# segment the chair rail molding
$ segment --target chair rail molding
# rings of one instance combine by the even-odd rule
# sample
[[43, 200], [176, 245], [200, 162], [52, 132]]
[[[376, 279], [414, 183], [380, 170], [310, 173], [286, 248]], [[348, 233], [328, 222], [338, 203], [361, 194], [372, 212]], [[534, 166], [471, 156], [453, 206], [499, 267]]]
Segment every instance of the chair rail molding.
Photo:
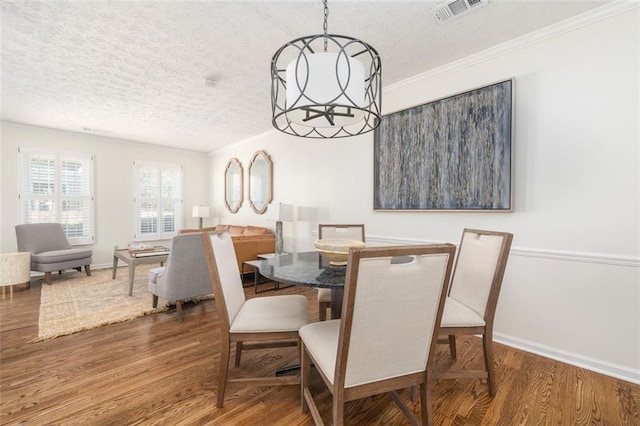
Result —
[[[640, 268], [640, 257], [599, 253], [593, 253], [569, 251], [520, 247], [511, 247], [510, 256], [532, 257], [563, 261], [581, 262], [602, 264]], [[442, 243], [442, 241], [419, 239], [398, 238], [381, 236], [373, 236], [367, 235], [367, 245], [380, 245], [389, 244], [393, 245], [400, 244], [425, 244]]]

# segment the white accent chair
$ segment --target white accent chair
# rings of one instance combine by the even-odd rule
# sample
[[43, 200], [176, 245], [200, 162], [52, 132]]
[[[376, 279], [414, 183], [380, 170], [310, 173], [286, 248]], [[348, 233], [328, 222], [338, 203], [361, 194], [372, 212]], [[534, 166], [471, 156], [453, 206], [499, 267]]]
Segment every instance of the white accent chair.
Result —
[[[319, 224], [318, 229], [318, 239], [329, 238], [351, 239], [365, 242], [365, 228], [364, 224]], [[331, 289], [323, 288], [318, 289], [318, 299], [319, 321], [326, 321], [326, 311], [331, 308]]]
[[166, 266], [152, 269], [148, 272], [148, 291], [153, 295], [152, 306], [157, 307], [159, 297], [169, 301], [175, 302], [178, 322], [183, 322], [183, 301], [212, 294], [213, 289], [202, 244], [202, 237], [199, 233], [176, 234], [172, 240], [171, 250], [168, 257]]
[[484, 370], [436, 371], [436, 378], [487, 378], [490, 396], [494, 396], [496, 388], [495, 370], [492, 344], [493, 340], [493, 324], [499, 295], [513, 237], [510, 233], [470, 229], [464, 229], [453, 274], [448, 296], [446, 300], [440, 331], [442, 336], [448, 336], [451, 358], [457, 358], [455, 335], [483, 335]]
[[217, 407], [222, 408], [227, 383], [238, 383], [251, 386], [295, 385], [300, 383], [300, 376], [264, 377], [233, 379], [228, 379], [228, 367], [232, 342], [236, 344], [235, 366], [239, 367], [242, 350], [289, 346], [298, 346], [299, 342], [298, 329], [309, 322], [307, 297], [300, 295], [284, 295], [246, 299], [243, 289], [232, 240], [227, 230], [201, 234], [219, 315], [221, 338], [221, 353], [219, 366], [217, 400]]
[[299, 332], [302, 343], [302, 412], [310, 411], [316, 424], [324, 424], [309, 388], [312, 362], [332, 395], [332, 425], [338, 426], [343, 424], [344, 406], [346, 402], [388, 392], [404, 413], [416, 425], [417, 421], [395, 391], [414, 386], [420, 386], [422, 424], [431, 424], [430, 390], [435, 348], [456, 246], [449, 244], [351, 249], [349, 257], [342, 319], [313, 323], [302, 327]]

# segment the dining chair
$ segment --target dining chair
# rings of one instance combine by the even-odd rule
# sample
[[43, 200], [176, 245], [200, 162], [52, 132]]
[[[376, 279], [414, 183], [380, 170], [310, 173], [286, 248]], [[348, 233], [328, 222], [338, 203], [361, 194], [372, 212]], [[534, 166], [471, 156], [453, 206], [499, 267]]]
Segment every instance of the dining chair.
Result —
[[312, 323], [302, 327], [299, 331], [302, 348], [301, 402], [303, 413], [310, 411], [315, 424], [324, 424], [309, 387], [312, 362], [332, 395], [332, 425], [343, 425], [344, 406], [346, 402], [388, 392], [406, 416], [416, 425], [417, 421], [396, 391], [407, 387], [420, 386], [422, 424], [432, 424], [430, 401], [431, 374], [437, 337], [456, 247], [451, 244], [439, 244], [351, 249], [348, 262], [344, 305], [341, 319]]
[[484, 370], [440, 371], [435, 372], [437, 378], [487, 378], [490, 396], [495, 395], [496, 383], [493, 350], [493, 326], [496, 308], [511, 245], [514, 236], [510, 233], [471, 229], [464, 229], [446, 302], [440, 329], [441, 336], [449, 336], [443, 341], [449, 344], [451, 357], [457, 359], [456, 335], [481, 335], [483, 340]]
[[258, 377], [229, 379], [228, 374], [231, 345], [236, 343], [235, 366], [239, 368], [242, 350], [259, 349], [299, 345], [298, 329], [309, 322], [308, 313], [308, 299], [302, 295], [284, 295], [246, 299], [244, 293], [231, 237], [226, 229], [209, 233], [202, 233], [202, 240], [219, 316], [221, 332], [221, 353], [219, 367], [217, 399], [217, 407], [223, 407], [226, 385], [234, 383], [255, 386], [293, 385], [300, 383], [300, 376]]
[[[318, 229], [318, 239], [329, 238], [351, 239], [365, 242], [365, 228], [364, 224], [319, 224]], [[331, 308], [331, 290], [324, 288], [318, 288], [318, 299], [319, 321], [326, 321], [326, 311]]]

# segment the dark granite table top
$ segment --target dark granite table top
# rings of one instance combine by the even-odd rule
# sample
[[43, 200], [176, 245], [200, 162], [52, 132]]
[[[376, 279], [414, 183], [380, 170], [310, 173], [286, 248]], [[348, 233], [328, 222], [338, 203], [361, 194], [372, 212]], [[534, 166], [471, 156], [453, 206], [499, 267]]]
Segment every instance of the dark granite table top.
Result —
[[318, 252], [313, 252], [293, 253], [278, 255], [263, 260], [259, 267], [260, 274], [272, 280], [284, 283], [322, 288], [343, 288], [345, 283], [346, 270], [347, 266], [329, 266], [328, 260], [321, 257]]

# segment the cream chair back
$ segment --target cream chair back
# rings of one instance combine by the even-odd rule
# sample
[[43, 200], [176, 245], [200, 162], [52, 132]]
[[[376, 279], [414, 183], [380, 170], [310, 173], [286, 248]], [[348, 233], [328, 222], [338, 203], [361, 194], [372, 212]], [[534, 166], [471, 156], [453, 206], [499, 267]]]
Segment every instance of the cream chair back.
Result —
[[413, 373], [425, 371], [429, 358], [435, 347], [434, 333], [438, 331], [456, 247], [448, 243], [441, 245], [392, 247], [363, 249], [350, 255], [346, 292], [347, 316], [343, 319], [341, 333], [342, 344], [338, 350], [339, 357], [335, 380], [339, 381], [341, 368], [345, 368], [344, 382], [337, 384], [346, 388]]
[[506, 262], [511, 240], [511, 234], [465, 229], [462, 238], [458, 252], [455, 269], [451, 284], [449, 296], [472, 309], [484, 319], [492, 289], [499, 290], [492, 286], [497, 279], [501, 283], [505, 265], [500, 266], [501, 262]]
[[320, 239], [332, 238], [351, 239], [365, 242], [365, 235], [364, 224], [319, 224], [318, 233]]
[[[216, 272], [213, 277], [214, 291], [216, 299], [223, 299], [218, 301], [218, 307], [222, 301], [226, 308], [228, 323], [232, 324], [239, 310], [245, 302], [245, 298], [232, 239], [228, 231], [224, 230], [211, 233], [208, 236], [213, 259], [207, 256], [210, 263], [213, 260]], [[205, 252], [207, 252], [207, 246], [205, 240]], [[216, 292], [216, 286], [219, 287]]]

